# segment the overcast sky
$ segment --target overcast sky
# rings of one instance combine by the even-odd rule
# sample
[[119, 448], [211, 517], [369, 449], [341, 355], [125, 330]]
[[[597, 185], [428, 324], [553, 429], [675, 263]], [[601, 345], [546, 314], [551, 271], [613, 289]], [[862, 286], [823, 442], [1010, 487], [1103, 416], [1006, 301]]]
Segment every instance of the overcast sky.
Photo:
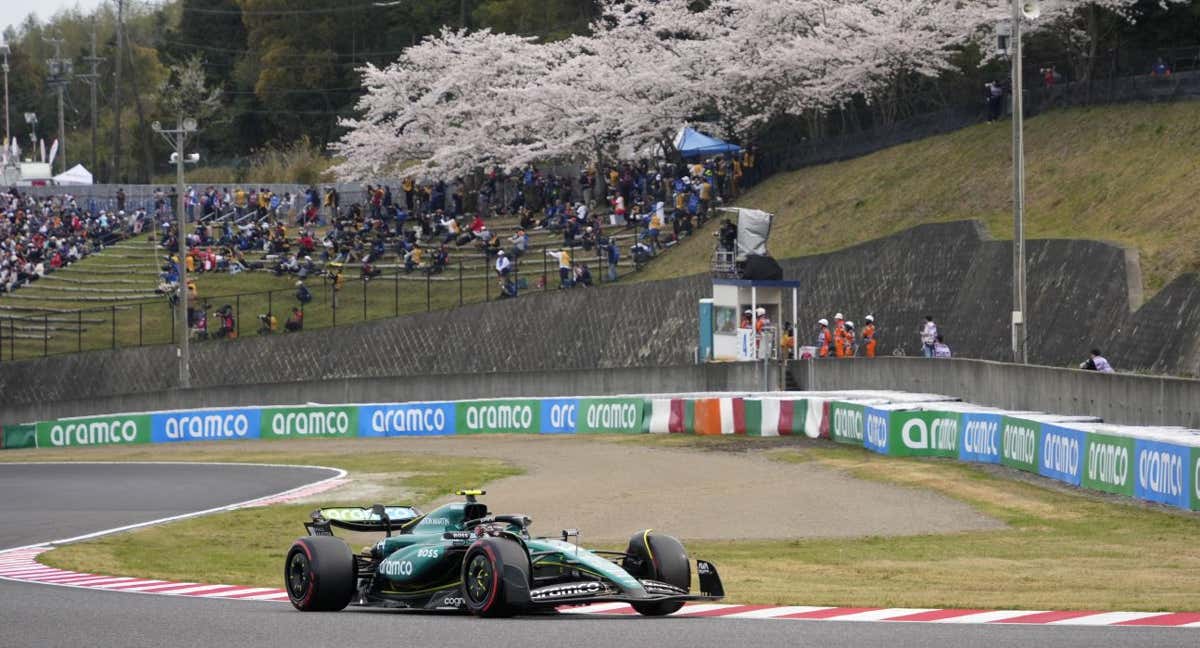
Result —
[[10, 25], [15, 26], [20, 24], [28, 14], [35, 13], [42, 22], [61, 10], [77, 6], [86, 13], [101, 4], [106, 0], [0, 0], [0, 30], [4, 30]]

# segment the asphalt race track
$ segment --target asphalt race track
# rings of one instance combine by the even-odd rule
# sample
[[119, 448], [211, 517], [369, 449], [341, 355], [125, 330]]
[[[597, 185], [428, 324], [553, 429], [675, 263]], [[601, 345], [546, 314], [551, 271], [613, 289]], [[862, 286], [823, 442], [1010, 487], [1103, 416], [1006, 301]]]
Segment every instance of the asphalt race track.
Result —
[[[885, 646], [889, 648], [1045, 646], [1197, 646], [1197, 629], [963, 625], [689, 618], [648, 619], [635, 617], [562, 615], [486, 621], [452, 614], [427, 614], [351, 609], [341, 613], [300, 614], [286, 604], [248, 601], [230, 601], [76, 589], [0, 580], [0, 646], [270, 646], [319, 645], [440, 647], [494, 645], [557, 648], [580, 646], [660, 646], [665, 647], [738, 646]], [[0, 465], [0, 549], [47, 541], [239, 502], [306, 484], [330, 476], [327, 470], [217, 465], [95, 464]], [[796, 604], [810, 603], [797, 591]]]

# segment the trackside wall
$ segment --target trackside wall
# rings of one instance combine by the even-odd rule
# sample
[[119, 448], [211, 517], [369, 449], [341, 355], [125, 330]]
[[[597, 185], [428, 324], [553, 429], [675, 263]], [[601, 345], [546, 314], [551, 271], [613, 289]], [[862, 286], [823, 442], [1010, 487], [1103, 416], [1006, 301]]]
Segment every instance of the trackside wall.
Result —
[[289, 404], [309, 402], [344, 403], [414, 401], [514, 397], [546, 397], [576, 394], [609, 395], [613, 394], [772, 390], [776, 384], [764, 385], [754, 367], [744, 363], [690, 365], [579, 370], [439, 374], [420, 376], [390, 376], [343, 378], [243, 385], [217, 385], [183, 390], [177, 389], [0, 405], [0, 425], [48, 419], [167, 409], [190, 409]]
[[769, 436], [802, 435], [854, 446], [889, 457], [933, 457], [977, 463], [998, 464], [1087, 489], [1146, 500], [1189, 510], [1200, 510], [1200, 431], [1174, 427], [1140, 427], [1105, 424], [1094, 417], [1010, 411], [957, 401], [946, 396], [880, 391], [709, 393], [672, 395], [588, 396], [351, 404], [323, 404], [141, 412], [82, 418], [53, 419], [5, 427], [1, 436], [9, 449], [211, 441], [342, 438], [482, 434], [673, 434]]
[[1013, 410], [1030, 410], [1094, 416], [1115, 424], [1175, 426], [1200, 429], [1200, 380], [1128, 374], [1103, 374], [1079, 370], [968, 359], [932, 360], [921, 357], [879, 357], [874, 359], [810, 360], [791, 363], [790, 370], [794, 383], [804, 390], [883, 389], [955, 394], [968, 401]]

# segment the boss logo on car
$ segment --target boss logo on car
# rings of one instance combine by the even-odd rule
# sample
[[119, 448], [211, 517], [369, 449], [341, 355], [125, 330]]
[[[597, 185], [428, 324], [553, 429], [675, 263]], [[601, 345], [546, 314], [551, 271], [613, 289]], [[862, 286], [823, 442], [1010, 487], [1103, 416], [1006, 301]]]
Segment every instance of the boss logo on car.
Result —
[[604, 585], [595, 581], [571, 583], [540, 588], [534, 590], [529, 594], [533, 600], [541, 600], [592, 595], [598, 594], [606, 590]]

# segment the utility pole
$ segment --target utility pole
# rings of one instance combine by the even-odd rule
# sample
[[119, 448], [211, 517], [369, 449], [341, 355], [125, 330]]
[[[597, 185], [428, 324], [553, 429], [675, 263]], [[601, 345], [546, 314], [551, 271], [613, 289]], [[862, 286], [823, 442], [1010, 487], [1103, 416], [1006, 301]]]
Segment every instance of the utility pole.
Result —
[[109, 182], [120, 183], [121, 145], [121, 96], [120, 92], [123, 46], [123, 0], [117, 0], [116, 45], [116, 53], [114, 65], [114, 79], [113, 102], [114, 120], [112, 161]]
[[63, 59], [61, 55], [61, 48], [64, 41], [60, 38], [43, 38], [44, 41], [49, 43], [54, 47], [55, 53], [54, 58], [47, 61], [50, 73], [49, 86], [55, 88], [57, 93], [58, 115], [58, 152], [61, 156], [62, 163], [61, 170], [65, 173], [67, 164], [66, 143], [66, 135], [64, 117], [64, 91], [69, 82], [73, 67], [73, 63], [69, 60]]
[[177, 329], [179, 368], [178, 386], [185, 389], [190, 387], [190, 350], [189, 343], [190, 325], [187, 308], [189, 295], [187, 284], [186, 256], [188, 251], [186, 227], [184, 170], [185, 158], [185, 144], [187, 136], [197, 131], [197, 123], [195, 119], [178, 116], [175, 129], [164, 129], [158, 121], [152, 123], [152, 130], [160, 134], [175, 150], [174, 158], [177, 174], [177, 194], [176, 217], [179, 281], [176, 323]]
[[2, 40], [4, 35], [0, 34], [0, 53], [3, 57], [3, 63], [2, 68], [3, 72], [4, 92], [4, 122], [5, 146], [11, 146], [11, 138], [9, 118], [9, 97], [8, 74], [10, 70], [8, 59], [10, 48], [6, 40]]
[[1014, 363], [1028, 364], [1027, 335], [1028, 327], [1026, 301], [1026, 275], [1024, 213], [1025, 182], [1023, 136], [1023, 85], [1021, 37], [1022, 18], [1034, 19], [1041, 13], [1036, 3], [1019, 0], [1010, 0], [1012, 28], [1011, 63], [1012, 109], [1013, 206], [1014, 229], [1013, 252], [1013, 287], [1012, 338]]
[[97, 102], [99, 75], [97, 66], [106, 59], [97, 57], [97, 41], [96, 22], [93, 16], [91, 40], [91, 55], [84, 58], [85, 63], [91, 63], [91, 72], [78, 77], [88, 83], [90, 87], [90, 98], [91, 148], [91, 169], [93, 173], [98, 173], [97, 146], [97, 125], [98, 117]]

